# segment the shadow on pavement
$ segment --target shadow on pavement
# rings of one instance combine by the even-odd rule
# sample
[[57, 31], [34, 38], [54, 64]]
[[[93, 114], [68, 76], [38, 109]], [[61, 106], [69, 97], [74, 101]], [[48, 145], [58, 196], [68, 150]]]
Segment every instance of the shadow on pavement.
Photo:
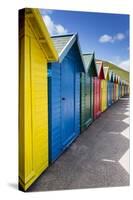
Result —
[[42, 174], [34, 184], [30, 187], [28, 191], [47, 191], [56, 190], [71, 189], [90, 188], [116, 186], [125, 186], [129, 185], [129, 175], [127, 171], [123, 168], [119, 161], [121, 158], [129, 148], [129, 139], [121, 134], [124, 130], [127, 135], [129, 131], [129, 124], [124, 121], [129, 118], [128, 114], [123, 114], [129, 111], [129, 107], [128, 98], [124, 99], [125, 98], [121, 99], [100, 116], [102, 117], [93, 122], [93, 123], [84, 133], [79, 136], [75, 142], [71, 145], [69, 149], [64, 152], [62, 156]]

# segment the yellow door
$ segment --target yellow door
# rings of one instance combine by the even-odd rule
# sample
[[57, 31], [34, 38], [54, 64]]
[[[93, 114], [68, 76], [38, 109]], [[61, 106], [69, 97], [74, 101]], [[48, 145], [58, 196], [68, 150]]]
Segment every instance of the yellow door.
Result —
[[102, 80], [101, 83], [101, 108], [102, 112], [106, 110], [107, 106], [107, 81], [106, 80]]
[[118, 100], [118, 84], [116, 84], [116, 100]]
[[20, 79], [19, 86], [19, 125], [19, 172], [20, 184], [25, 191], [29, 187], [40, 174], [47, 168], [48, 164], [48, 106], [47, 83], [47, 61], [45, 56], [28, 23], [25, 24], [25, 30], [26, 34], [20, 36], [20, 62], [19, 81]]
[[122, 96], [124, 96], [124, 85], [122, 85]]

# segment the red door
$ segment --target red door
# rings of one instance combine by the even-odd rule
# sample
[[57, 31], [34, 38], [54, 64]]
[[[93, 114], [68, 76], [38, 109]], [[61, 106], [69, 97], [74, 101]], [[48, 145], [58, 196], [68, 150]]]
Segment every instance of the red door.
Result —
[[94, 96], [94, 99], [93, 97], [94, 101], [94, 119], [95, 119], [100, 115], [101, 111], [100, 105], [101, 101], [101, 97], [100, 92], [101, 83], [100, 79], [99, 79], [96, 77], [95, 76], [93, 80], [94, 88], [94, 94], [93, 92]]
[[96, 85], [97, 91], [97, 109], [96, 118], [97, 116], [98, 118], [101, 113], [101, 91], [100, 93], [101, 89], [101, 80], [97, 78], [97, 87]]

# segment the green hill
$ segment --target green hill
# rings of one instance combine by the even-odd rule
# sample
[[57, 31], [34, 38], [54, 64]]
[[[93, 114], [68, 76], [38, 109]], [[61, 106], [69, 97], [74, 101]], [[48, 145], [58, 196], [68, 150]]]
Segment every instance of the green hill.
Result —
[[103, 65], [106, 66], [108, 66], [110, 70], [111, 70], [119, 76], [121, 76], [119, 77], [123, 80], [127, 80], [125, 81], [129, 82], [129, 72], [123, 69], [122, 69], [119, 67], [107, 61], [103, 61]]

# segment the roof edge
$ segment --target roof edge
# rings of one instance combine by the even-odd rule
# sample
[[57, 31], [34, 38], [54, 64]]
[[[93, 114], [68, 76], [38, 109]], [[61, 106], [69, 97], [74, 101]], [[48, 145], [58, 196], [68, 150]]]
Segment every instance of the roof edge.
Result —
[[[33, 28], [32, 18], [36, 21], [36, 25], [37, 24], [39, 28], [38, 30], [39, 30], [41, 34], [44, 38], [39, 38], [39, 37], [37, 38], [39, 43], [40, 43], [40, 45], [44, 52], [47, 57], [48, 61], [58, 61], [58, 55], [53, 43], [53, 41], [51, 39], [48, 31], [44, 21], [43, 20], [40, 12], [38, 8], [25, 8], [21, 10], [25, 10], [25, 14], [27, 19], [30, 24], [30, 25], [32, 28], [32, 30], [36, 36], [36, 37], [38, 36], [38, 32], [36, 32], [34, 26]], [[44, 46], [45, 42], [46, 43], [51, 55], [49, 58], [49, 55], [47, 53], [47, 52]]]
[[51, 38], [61, 37], [72, 36], [76, 34], [77, 33], [70, 33], [66, 34], [62, 34], [52, 35]]
[[[103, 66], [103, 68], [105, 79], [106, 81], [108, 79], [109, 71], [109, 67], [107, 66]], [[105, 75], [105, 69], [107, 69], [107, 73]]]
[[76, 40], [76, 36], [74, 33], [71, 38], [67, 43], [59, 54], [59, 62], [63, 62], [62, 61], [72, 46]]
[[91, 65], [93, 58], [94, 60], [95, 68], [97, 76], [98, 76], [97, 72], [95, 59], [94, 54], [95, 53], [85, 53], [81, 54], [84, 56], [85, 55], [92, 55], [91, 59], [87, 66], [87, 72], [85, 73], [88, 73], [90, 65]]
[[101, 61], [97, 61], [96, 59], [96, 64], [99, 64], [100, 62], [100, 68], [98, 76], [99, 78], [101, 71], [102, 70], [104, 78], [102, 79], [105, 80], [105, 76], [103, 66], [103, 61], [99, 60]]
[[81, 58], [84, 68], [84, 72], [86, 72], [85, 63], [83, 58], [82, 51], [80, 45], [78, 34], [77, 32], [76, 35], [77, 39], [77, 43], [79, 50], [79, 51]]

